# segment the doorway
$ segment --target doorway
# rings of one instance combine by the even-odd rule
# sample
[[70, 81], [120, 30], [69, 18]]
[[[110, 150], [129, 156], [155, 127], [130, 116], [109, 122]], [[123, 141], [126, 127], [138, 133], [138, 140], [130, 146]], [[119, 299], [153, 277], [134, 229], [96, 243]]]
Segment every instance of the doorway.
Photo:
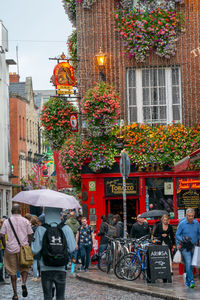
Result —
[[[133, 224], [134, 222], [135, 224], [138, 208], [138, 199], [127, 199], [127, 229], [129, 234]], [[123, 200], [121, 199], [109, 199], [111, 200], [106, 201], [106, 206], [108, 214], [111, 213], [115, 215], [115, 214], [119, 214], [121, 218], [122, 222], [123, 220]]]

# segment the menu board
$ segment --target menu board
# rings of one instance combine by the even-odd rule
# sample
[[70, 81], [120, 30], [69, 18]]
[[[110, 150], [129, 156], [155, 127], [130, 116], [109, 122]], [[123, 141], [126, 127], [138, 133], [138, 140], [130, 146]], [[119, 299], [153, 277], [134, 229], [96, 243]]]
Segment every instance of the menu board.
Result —
[[150, 246], [148, 249], [148, 257], [149, 267], [151, 282], [154, 283], [156, 279], [167, 279], [169, 283], [170, 281], [171, 283], [171, 271], [170, 267], [169, 250], [168, 246], [164, 246], [158, 245], [160, 246]]

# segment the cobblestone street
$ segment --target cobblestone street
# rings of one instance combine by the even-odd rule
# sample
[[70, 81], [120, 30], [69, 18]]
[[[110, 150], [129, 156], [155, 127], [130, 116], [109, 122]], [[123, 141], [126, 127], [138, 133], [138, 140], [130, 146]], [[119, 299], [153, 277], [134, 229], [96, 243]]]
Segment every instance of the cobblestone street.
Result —
[[[67, 279], [66, 294], [66, 300], [103, 300], [101, 299], [108, 300], [113, 300], [111, 299], [120, 300], [150, 300], [159, 300], [158, 298], [150, 297], [152, 296], [142, 295], [136, 293], [121, 291], [118, 289], [108, 288], [110, 287], [90, 283], [73, 278], [68, 276]], [[43, 300], [42, 288], [41, 287], [41, 282], [34, 282], [29, 279], [27, 284], [28, 292], [29, 293], [27, 298], [23, 298], [21, 295], [21, 284], [22, 283], [18, 282], [18, 294], [19, 300], [25, 299], [30, 300]], [[11, 300], [13, 295], [12, 290], [11, 284], [9, 285], [0, 285], [0, 300]]]

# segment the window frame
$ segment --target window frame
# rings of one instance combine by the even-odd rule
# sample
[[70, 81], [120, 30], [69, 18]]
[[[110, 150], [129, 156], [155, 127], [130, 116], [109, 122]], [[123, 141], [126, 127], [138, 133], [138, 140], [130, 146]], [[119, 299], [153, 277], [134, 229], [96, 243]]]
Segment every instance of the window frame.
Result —
[[[154, 122], [152, 119], [152, 122], [147, 122], [144, 120], [143, 109], [143, 97], [142, 74], [142, 70], [149, 69], [147, 70], [154, 69], [164, 69], [165, 71], [165, 78], [166, 82], [165, 83], [166, 93], [166, 124], [169, 124], [172, 122], [178, 123], [182, 123], [182, 104], [181, 81], [181, 71], [180, 66], [176, 65], [177, 66], [156, 67], [134, 68], [130, 67], [126, 69], [126, 92], [127, 116], [127, 120], [128, 124], [134, 123], [132, 122], [131, 123], [130, 107], [135, 107], [136, 109], [137, 115], [137, 119], [138, 120], [133, 122], [142, 123], [154, 125], [157, 124], [165, 124], [165, 123], [161, 122]], [[172, 87], [175, 85], [172, 85], [172, 69], [178, 69], [179, 79], [179, 91], [180, 103], [178, 104], [180, 108], [180, 120], [173, 120], [173, 106], [176, 106], [176, 104], [173, 104], [173, 91]], [[131, 87], [136, 89], [136, 105], [130, 105], [130, 91]], [[129, 80], [129, 74], [130, 70], [134, 70], [135, 72], [135, 87], [132, 86], [134, 85], [130, 85]]]

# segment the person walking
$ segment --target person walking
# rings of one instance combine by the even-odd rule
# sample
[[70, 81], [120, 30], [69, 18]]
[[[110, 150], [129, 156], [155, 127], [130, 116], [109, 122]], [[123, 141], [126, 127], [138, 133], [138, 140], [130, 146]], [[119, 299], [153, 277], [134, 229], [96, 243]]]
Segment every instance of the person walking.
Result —
[[119, 214], [117, 214], [113, 216], [113, 226], [115, 226], [117, 230], [117, 238], [123, 238], [124, 234], [123, 229], [123, 223], [121, 222], [121, 218]]
[[[40, 273], [39, 266], [40, 254], [36, 254], [38, 255], [34, 255], [33, 268], [33, 276], [32, 281], [39, 281], [40, 279]], [[33, 232], [35, 233], [35, 232], [37, 228], [40, 224], [40, 221], [37, 216], [32, 216], [31, 220], [31, 224]]]
[[130, 237], [133, 238], [139, 239], [140, 238], [144, 236], [149, 235], [150, 238], [150, 229], [148, 224], [145, 220], [145, 219], [140, 216], [142, 215], [138, 215], [137, 218], [137, 222], [133, 224], [132, 228], [131, 229]]
[[82, 224], [79, 228], [77, 232], [76, 239], [76, 249], [77, 251], [80, 247], [81, 264], [82, 263], [81, 271], [83, 269], [87, 272], [89, 267], [90, 259], [90, 255], [94, 241], [94, 237], [92, 229], [87, 223], [87, 219], [86, 217], [82, 217], [82, 221], [81, 219]]
[[108, 237], [107, 239], [106, 234], [108, 231], [108, 222], [107, 224], [105, 215], [102, 215], [101, 218], [102, 221], [100, 227], [100, 231], [98, 232], [98, 236], [100, 236], [100, 243], [98, 252], [99, 256], [103, 253], [103, 251], [107, 249], [108, 243]]
[[177, 248], [181, 250], [184, 259], [186, 274], [186, 280], [185, 284], [187, 287], [194, 288], [195, 284], [193, 276], [192, 258], [193, 258], [194, 247], [195, 245], [199, 245], [200, 247], [200, 225], [197, 220], [194, 219], [195, 213], [194, 209], [189, 207], [186, 211], [186, 219], [180, 222], [178, 226], [176, 234]]
[[[18, 204], [14, 204], [12, 208], [12, 215], [9, 219], [5, 220], [1, 229], [2, 238], [2, 242], [5, 249], [4, 257], [4, 261], [5, 267], [8, 273], [11, 277], [12, 286], [14, 294], [12, 300], [18, 300], [17, 289], [17, 276], [16, 274], [18, 269], [22, 277], [22, 296], [27, 298], [28, 294], [26, 284], [28, 273], [29, 268], [20, 266], [19, 261], [19, 257], [20, 247], [13, 231], [9, 222], [10, 220], [16, 232], [21, 245], [24, 246], [28, 245], [31, 241], [33, 232], [29, 221], [21, 216], [21, 209]], [[7, 235], [7, 241], [5, 241], [5, 235]]]
[[[78, 221], [75, 216], [75, 211], [72, 210], [70, 213], [70, 215], [68, 219], [66, 220], [65, 224], [69, 226], [72, 230], [75, 238], [76, 238], [76, 235], [78, 230], [80, 226], [79, 222]], [[78, 252], [76, 249], [71, 255], [71, 274], [73, 275], [75, 270], [76, 260], [77, 260]]]
[[155, 237], [159, 240], [162, 245], [164, 244], [168, 246], [170, 250], [170, 254], [171, 252], [172, 247], [175, 247], [175, 238], [172, 226], [169, 223], [169, 216], [166, 214], [164, 214], [161, 218], [161, 222], [157, 224], [157, 225], [154, 232], [154, 237]]
[[[60, 214], [61, 209], [57, 208], [45, 207], [45, 223], [43, 226], [38, 226], [36, 230], [34, 235], [34, 239], [31, 245], [32, 252], [36, 255], [41, 252], [40, 262], [41, 278], [44, 300], [49, 300], [53, 299], [53, 293], [52, 293], [54, 285], [56, 289], [56, 300], [65, 300], [66, 273], [65, 266], [65, 262], [57, 267], [55, 262], [54, 265], [45, 262], [46, 256], [42, 254], [45, 249], [50, 249], [49, 245], [47, 246], [44, 242], [45, 238], [45, 234], [49, 226], [52, 228], [56, 227], [61, 224], [62, 228], [61, 229], [64, 235], [63, 237], [66, 241], [67, 249], [68, 253], [72, 253], [75, 249], [75, 241], [73, 233], [70, 227], [66, 225], [61, 223]], [[60, 236], [51, 236], [51, 249], [53, 247], [57, 249], [63, 246], [65, 243]], [[66, 253], [62, 252], [63, 256], [66, 256]], [[48, 223], [47, 227], [44, 225]]]

